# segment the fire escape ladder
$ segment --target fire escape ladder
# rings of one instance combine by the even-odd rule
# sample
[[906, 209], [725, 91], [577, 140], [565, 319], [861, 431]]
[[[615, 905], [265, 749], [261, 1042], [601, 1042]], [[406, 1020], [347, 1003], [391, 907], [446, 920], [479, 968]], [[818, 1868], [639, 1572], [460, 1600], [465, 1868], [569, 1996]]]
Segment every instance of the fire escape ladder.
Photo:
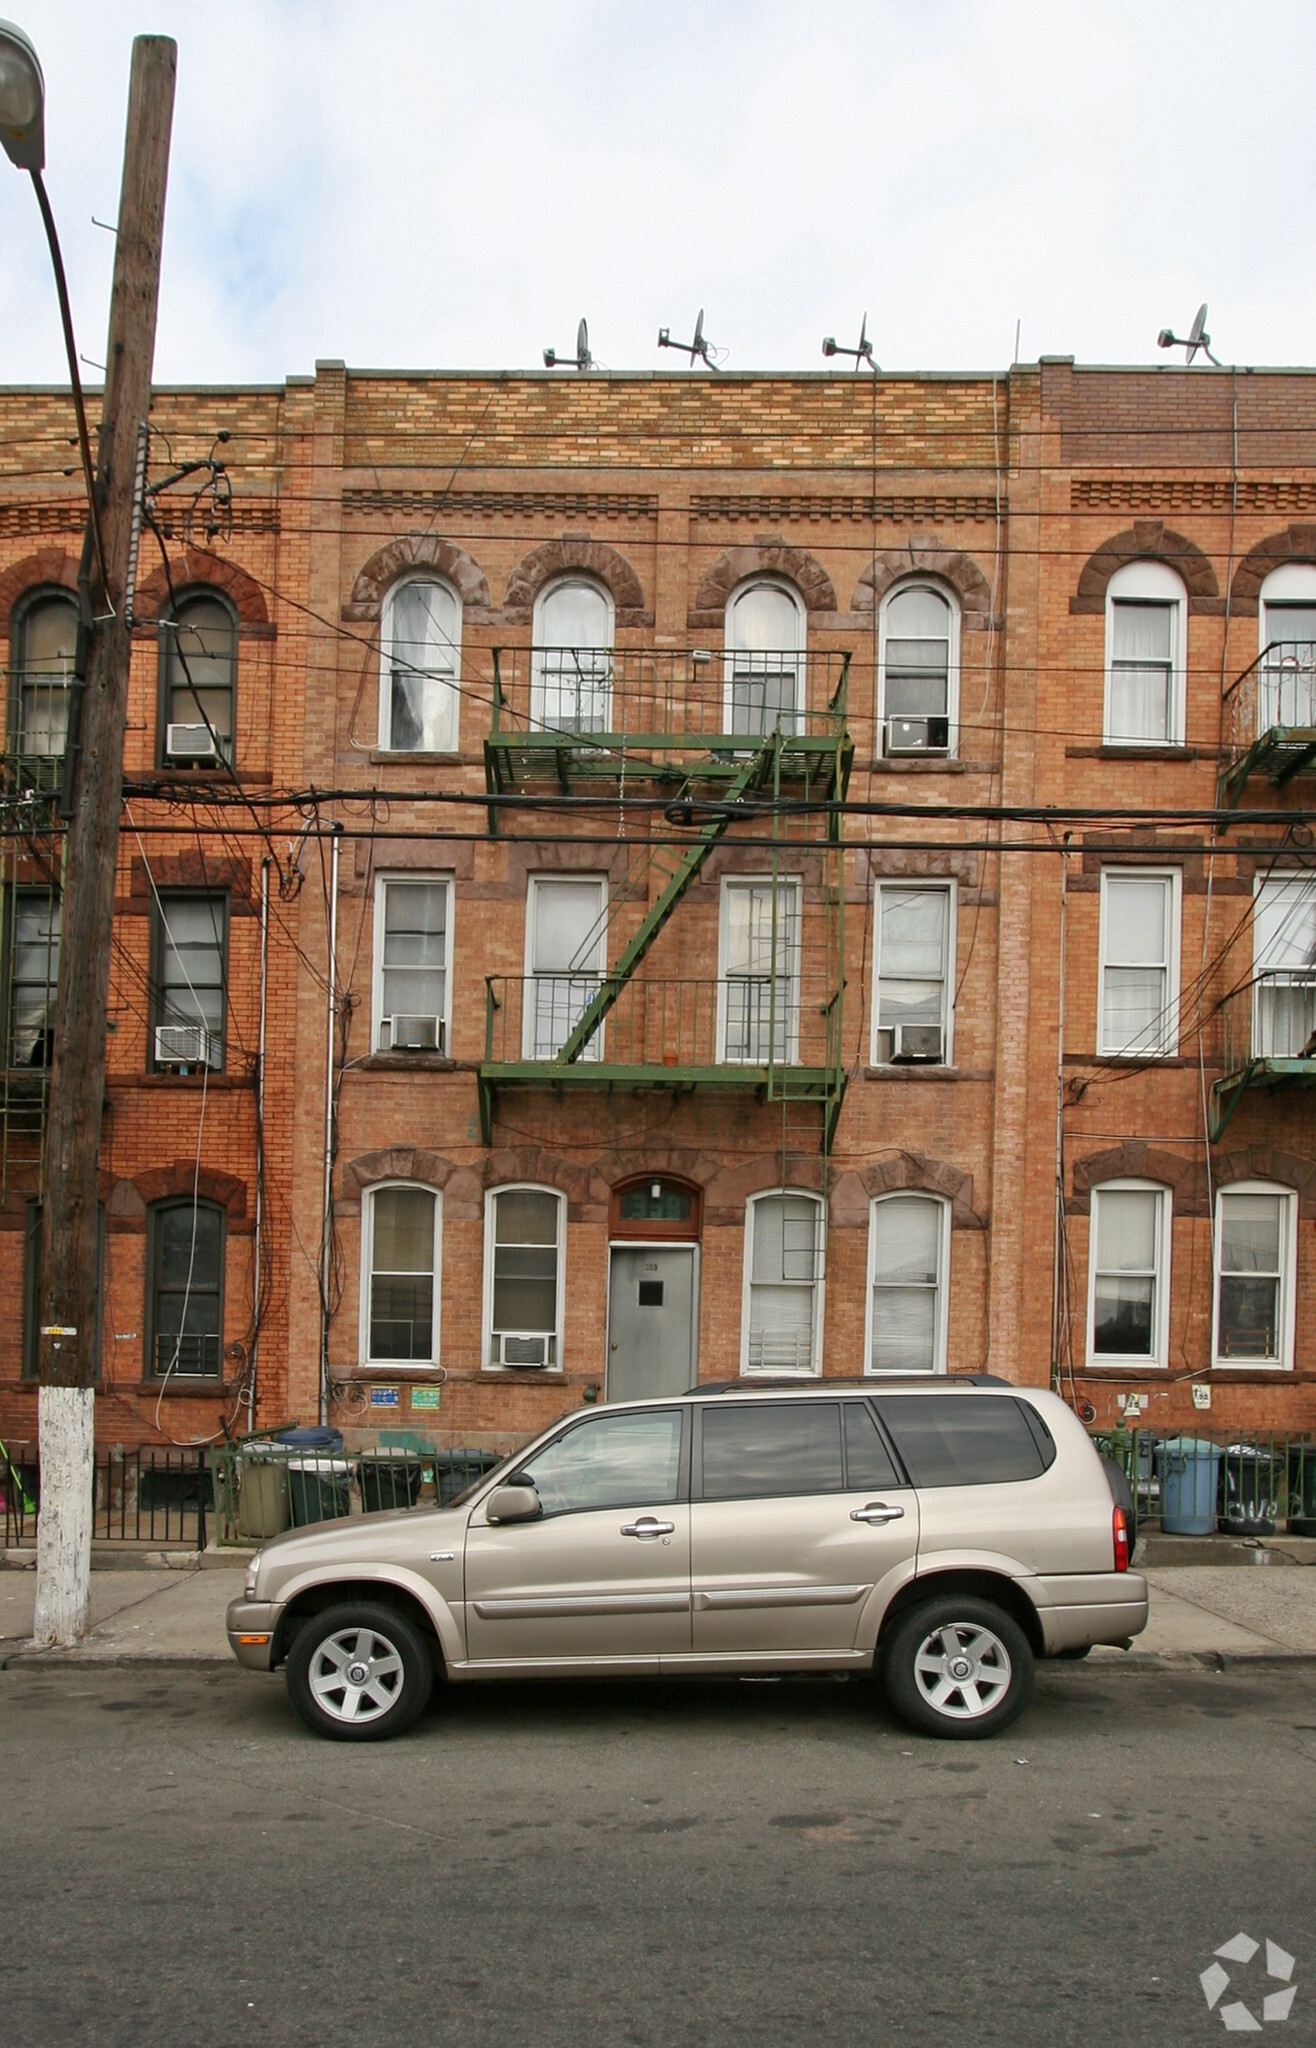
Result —
[[686, 852], [635, 934], [601, 982], [600, 987], [556, 1056], [555, 1064], [562, 1066], [574, 1064], [615, 1003], [701, 870], [710, 852], [725, 835], [732, 820], [730, 807], [749, 790], [761, 786], [773, 763], [776, 740], [767, 743], [745, 761], [718, 801], [718, 812], [701, 830], [696, 841]]

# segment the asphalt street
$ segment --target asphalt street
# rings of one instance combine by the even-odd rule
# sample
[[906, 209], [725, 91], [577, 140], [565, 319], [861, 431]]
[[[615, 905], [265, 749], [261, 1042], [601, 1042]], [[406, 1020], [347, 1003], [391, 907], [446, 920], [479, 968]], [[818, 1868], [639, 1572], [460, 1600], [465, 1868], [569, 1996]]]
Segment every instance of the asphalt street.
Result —
[[[452, 1689], [402, 1741], [358, 1747], [324, 1744], [294, 1721], [279, 1679], [208, 1666], [0, 1671], [6, 1865], [0, 2012], [12, 2048], [219, 2048], [312, 2043], [331, 2048], [618, 2048], [960, 2042], [1174, 2048], [1224, 2039], [1223, 2007], [1238, 1999], [1262, 2016], [1267, 1938], [1294, 1956], [1296, 1993], [1279, 2048], [1316, 2040], [1316, 1668], [1281, 1664], [1210, 1672], [1046, 1668], [1029, 1714], [995, 1742], [950, 1744], [911, 1737], [863, 1682]], [[1197, 1977], [1239, 1931], [1264, 1944], [1209, 2012]]]

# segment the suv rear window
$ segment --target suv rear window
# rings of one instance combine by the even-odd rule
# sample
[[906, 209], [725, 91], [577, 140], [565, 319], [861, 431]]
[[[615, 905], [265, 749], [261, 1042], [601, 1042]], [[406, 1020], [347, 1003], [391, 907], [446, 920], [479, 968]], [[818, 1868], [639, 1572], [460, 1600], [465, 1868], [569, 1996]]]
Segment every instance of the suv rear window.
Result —
[[1055, 1459], [1055, 1445], [1035, 1411], [1026, 1416], [1022, 1402], [989, 1394], [950, 1393], [943, 1395], [911, 1395], [879, 1401], [879, 1411], [916, 1486], [927, 1487], [1017, 1482], [1037, 1478]]

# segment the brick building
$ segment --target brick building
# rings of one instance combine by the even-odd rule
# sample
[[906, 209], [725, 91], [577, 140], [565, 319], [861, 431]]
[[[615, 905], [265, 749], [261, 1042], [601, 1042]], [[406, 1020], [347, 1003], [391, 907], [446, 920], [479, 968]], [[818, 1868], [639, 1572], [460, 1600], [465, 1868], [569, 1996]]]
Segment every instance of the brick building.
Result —
[[[408, 375], [319, 369], [273, 390], [160, 391], [152, 427], [175, 461], [203, 455], [224, 429], [234, 515], [218, 535], [180, 501], [139, 587], [105, 1146], [104, 1438], [201, 1437], [254, 1415], [416, 1428], [454, 1444], [515, 1442], [568, 1406], [744, 1373], [983, 1369], [1061, 1388], [1105, 1423], [1137, 1392], [1156, 1428], [1184, 1426], [1208, 1386], [1214, 1428], [1313, 1423], [1316, 1171], [1305, 1084], [1316, 1075], [1316, 868], [1304, 771], [1316, 758], [1316, 384], [1307, 372], [1105, 371], [1053, 360], [998, 376]], [[59, 615], [80, 533], [59, 393], [1, 393], [0, 628], [8, 631], [14, 802], [58, 756]], [[39, 1037], [58, 854], [33, 812], [6, 841], [8, 1057], [1, 1246], [0, 1428], [30, 1433], [23, 1304], [38, 1195]]]

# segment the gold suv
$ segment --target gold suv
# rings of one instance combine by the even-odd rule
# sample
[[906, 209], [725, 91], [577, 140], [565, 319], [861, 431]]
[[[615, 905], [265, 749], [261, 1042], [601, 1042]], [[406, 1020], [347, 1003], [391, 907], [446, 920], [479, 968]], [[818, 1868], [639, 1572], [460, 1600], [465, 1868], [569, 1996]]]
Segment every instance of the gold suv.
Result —
[[284, 1665], [291, 1699], [310, 1728], [333, 1739], [378, 1740], [407, 1728], [424, 1708], [435, 1680], [879, 1670], [890, 1704], [914, 1728], [944, 1737], [977, 1738], [1003, 1729], [1028, 1703], [1036, 1657], [1082, 1656], [1091, 1644], [1127, 1644], [1147, 1623], [1146, 1581], [1129, 1569], [1134, 1532], [1127, 1491], [1103, 1463], [1074, 1414], [1053, 1394], [977, 1379], [705, 1385], [680, 1398], [587, 1410], [564, 1419], [448, 1505], [339, 1520], [275, 1538], [250, 1563], [243, 1597], [228, 1608], [228, 1638], [240, 1663], [259, 1670]]

